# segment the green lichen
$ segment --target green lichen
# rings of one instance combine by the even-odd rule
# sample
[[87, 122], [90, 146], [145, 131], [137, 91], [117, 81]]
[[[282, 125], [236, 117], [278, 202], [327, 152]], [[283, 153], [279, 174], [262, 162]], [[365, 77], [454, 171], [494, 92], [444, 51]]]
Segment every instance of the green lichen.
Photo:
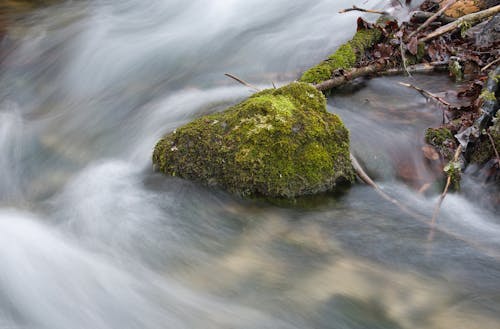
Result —
[[304, 72], [299, 81], [310, 83], [318, 83], [331, 78], [334, 71], [340, 69], [347, 69], [353, 67], [366, 50], [372, 47], [381, 37], [381, 31], [376, 28], [372, 29], [362, 29], [358, 30], [352, 39], [338, 48], [336, 52], [330, 55], [328, 59]]
[[165, 136], [157, 143], [153, 155], [153, 163], [162, 172], [211, 185], [219, 186], [239, 195], [249, 195], [292, 198], [301, 195], [309, 195], [333, 189], [339, 181], [352, 181], [354, 176], [349, 157], [349, 141], [348, 132], [337, 115], [326, 112], [326, 98], [313, 87], [304, 83], [293, 83], [278, 89], [269, 89], [255, 94], [246, 100], [222, 112], [201, 117]]
[[489, 91], [486, 89], [484, 90], [483, 90], [479, 97], [485, 101], [494, 101], [496, 100], [496, 96], [494, 92]]

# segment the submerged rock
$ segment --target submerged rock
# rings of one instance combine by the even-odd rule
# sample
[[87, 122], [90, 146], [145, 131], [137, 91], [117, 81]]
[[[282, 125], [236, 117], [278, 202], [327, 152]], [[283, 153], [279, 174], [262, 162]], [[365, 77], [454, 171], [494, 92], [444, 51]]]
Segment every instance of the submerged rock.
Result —
[[278, 89], [270, 89], [259, 92], [242, 102], [222, 112], [201, 117], [165, 136], [157, 143], [153, 155], [153, 162], [156, 168], [167, 174], [201, 182], [208, 185], [219, 186], [239, 195], [255, 195], [290, 198], [332, 190], [338, 182], [352, 182], [354, 175], [349, 156], [349, 134], [339, 117], [326, 111], [326, 100], [323, 94], [307, 83], [292, 83]]

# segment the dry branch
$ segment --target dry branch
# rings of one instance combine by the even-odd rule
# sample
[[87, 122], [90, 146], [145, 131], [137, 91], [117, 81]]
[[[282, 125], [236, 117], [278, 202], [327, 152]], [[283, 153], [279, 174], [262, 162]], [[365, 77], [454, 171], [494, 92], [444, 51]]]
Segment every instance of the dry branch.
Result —
[[359, 178], [365, 183], [370, 186], [384, 199], [392, 203], [401, 209], [402, 211], [420, 221], [426, 222], [426, 218], [420, 214], [416, 213], [395, 199], [386, 194], [366, 173], [352, 153], [350, 153], [350, 158], [354, 169]]
[[[376, 63], [359, 68], [355, 68], [348, 71], [343, 74], [315, 85], [316, 89], [321, 91], [325, 91], [342, 85], [357, 78], [373, 75], [385, 75], [400, 74], [405, 71], [400, 68], [387, 68], [386, 63]], [[443, 69], [447, 69], [447, 62], [432, 62], [434, 63], [429, 63], [413, 65], [406, 67], [407, 71], [413, 73], [427, 73]]]
[[258, 87], [254, 86], [251, 84], [231, 74], [227, 73], [224, 74], [224, 75], [232, 79], [233, 79], [241, 84], [246, 86], [256, 91], [261, 91]]
[[446, 33], [454, 30], [466, 24], [470, 25], [474, 25], [484, 19], [492, 16], [500, 12], [500, 5], [498, 5], [493, 7], [474, 13], [463, 16], [454, 21], [453, 22], [439, 28], [425, 37], [421, 38], [418, 42], [425, 42], [435, 38], [442, 35]]
[[451, 104], [442, 98], [435, 95], [425, 90], [414, 85], [405, 83], [403, 82], [399, 82], [399, 84], [415, 90], [422, 94], [424, 96], [428, 98], [430, 98], [447, 107], [447, 108], [451, 108], [453, 107], [452, 104]]
[[384, 15], [388, 15], [388, 13], [384, 11], [380, 11], [367, 9], [364, 9], [353, 5], [353, 7], [351, 8], [344, 9], [339, 11], [339, 13], [344, 13], [352, 11], [357, 11], [371, 13], [379, 14]]
[[384, 199], [396, 205], [401, 210], [412, 218], [423, 224], [427, 225], [431, 228], [431, 232], [438, 231], [448, 236], [463, 242], [471, 246], [489, 256], [499, 261], [500, 261], [500, 253], [496, 250], [481, 245], [447, 229], [445, 227], [435, 228], [434, 223], [429, 222], [427, 218], [411, 210], [407, 207], [388, 195], [368, 176], [351, 152], [350, 156], [353, 167], [356, 173], [361, 180], [371, 187]]

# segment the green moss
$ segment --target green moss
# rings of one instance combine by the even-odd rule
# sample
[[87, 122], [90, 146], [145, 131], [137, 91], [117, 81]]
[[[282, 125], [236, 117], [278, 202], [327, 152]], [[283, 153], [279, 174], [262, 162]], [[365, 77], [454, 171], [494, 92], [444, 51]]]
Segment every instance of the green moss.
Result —
[[495, 93], [487, 90], [486, 88], [480, 95], [479, 97], [485, 101], [495, 101], [496, 99]]
[[430, 144], [434, 146], [438, 146], [443, 144], [444, 142], [448, 140], [453, 139], [453, 136], [450, 130], [446, 128], [428, 128], [425, 133], [425, 141]]
[[441, 128], [428, 128], [425, 133], [425, 142], [435, 147], [439, 152], [445, 159], [451, 160], [453, 156], [453, 151], [450, 145], [454, 145], [454, 137], [449, 129], [443, 127]]
[[459, 60], [450, 60], [448, 67], [449, 72], [456, 82], [459, 82], [463, 80], [463, 76], [462, 67], [458, 61]]
[[353, 67], [366, 50], [372, 47], [381, 37], [381, 31], [376, 28], [372, 29], [364, 29], [358, 30], [352, 39], [338, 48], [336, 52], [330, 55], [328, 59], [304, 72], [299, 81], [310, 83], [318, 83], [330, 79], [334, 71], [340, 69], [347, 69]]
[[347, 130], [337, 116], [326, 111], [326, 101], [323, 95], [310, 85], [302, 83], [293, 83], [281, 88], [262, 91], [223, 112], [201, 117], [165, 136], [157, 143], [153, 155], [153, 162], [158, 169], [167, 174], [174, 175], [212, 185], [219, 186], [241, 195], [258, 195], [289, 198], [332, 190], [339, 180], [352, 181], [354, 176], [349, 157], [349, 139]]
[[450, 183], [450, 184], [454, 190], [458, 191], [460, 189], [461, 171], [461, 167], [460, 163], [452, 161], [451, 161], [444, 167], [443, 171], [447, 174], [446, 175], [451, 178]]

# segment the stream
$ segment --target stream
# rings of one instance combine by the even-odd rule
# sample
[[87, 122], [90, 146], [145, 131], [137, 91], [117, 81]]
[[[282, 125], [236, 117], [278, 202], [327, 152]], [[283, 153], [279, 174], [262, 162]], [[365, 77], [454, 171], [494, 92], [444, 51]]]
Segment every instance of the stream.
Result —
[[[372, 188], [358, 183], [345, 191], [304, 198], [292, 204], [275, 204], [258, 200], [243, 200], [225, 192], [152, 171], [151, 154], [156, 141], [166, 133], [199, 116], [221, 110], [251, 95], [251, 90], [223, 76], [230, 72], [260, 87], [280, 86], [296, 79], [303, 70], [324, 58], [353, 35], [359, 13], [337, 14], [340, 9], [355, 5], [366, 6], [366, 1], [162, 0], [87, 0], [62, 2], [33, 12], [29, 17], [12, 25], [0, 46], [0, 313], [0, 329], [211, 328], [352, 328], [500, 328], [500, 218], [494, 211], [475, 202], [481, 195], [449, 194], [444, 201], [434, 237], [430, 242], [428, 226], [379, 196]], [[415, 91], [399, 85], [399, 81], [410, 82], [436, 93], [455, 88], [446, 75], [416, 75], [378, 78], [362, 82], [328, 99], [328, 110], [341, 116], [351, 133], [351, 149], [384, 191], [429, 221], [443, 186], [421, 152], [425, 127], [439, 126], [442, 111]], [[465, 181], [468, 190], [481, 190], [481, 180]], [[387, 8], [388, 1], [370, 1], [371, 8]], [[362, 15], [372, 21], [378, 15]], [[425, 194], [417, 191], [427, 183]]]

